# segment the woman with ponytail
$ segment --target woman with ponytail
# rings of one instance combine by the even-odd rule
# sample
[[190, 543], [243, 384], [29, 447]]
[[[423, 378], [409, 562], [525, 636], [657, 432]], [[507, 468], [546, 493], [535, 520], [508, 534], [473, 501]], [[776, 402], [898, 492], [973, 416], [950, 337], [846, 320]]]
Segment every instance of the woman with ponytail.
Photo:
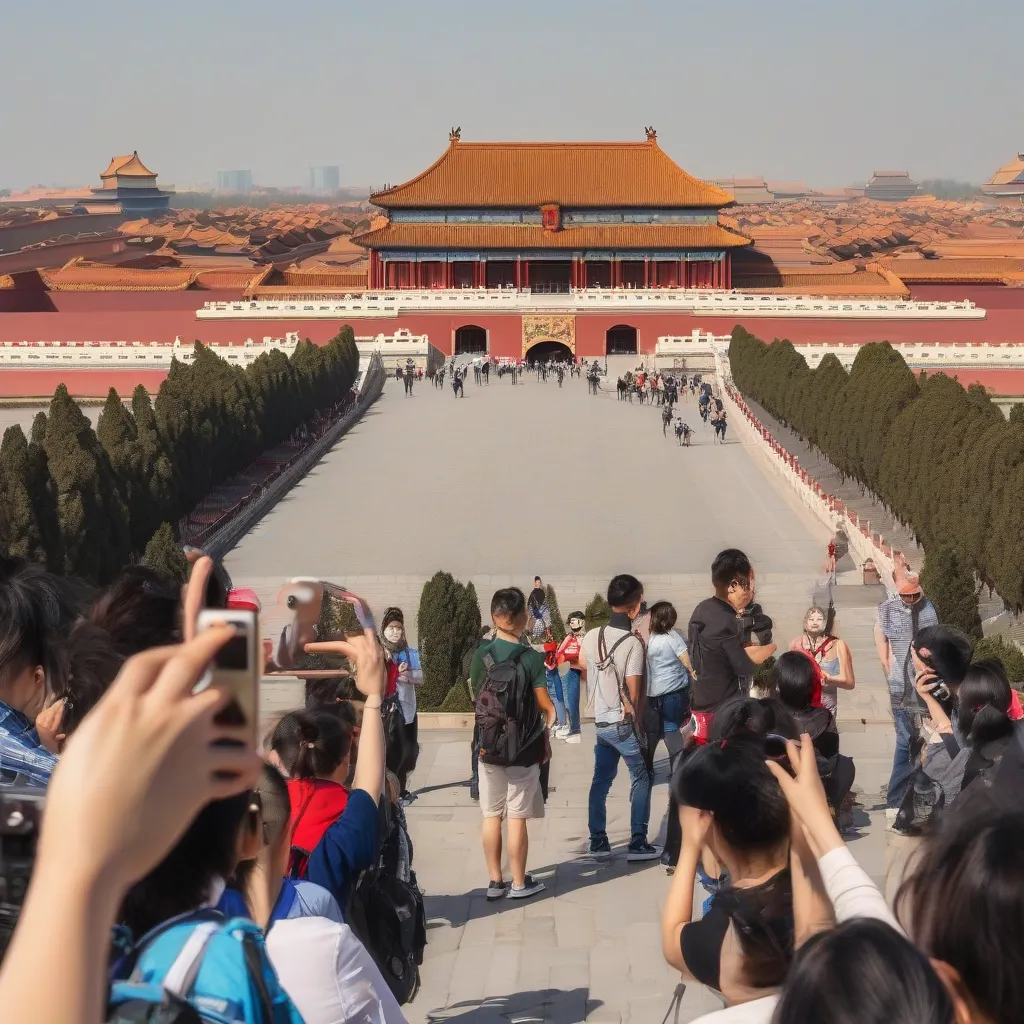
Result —
[[[292, 842], [293, 850], [311, 852], [327, 830], [344, 812], [350, 795], [344, 784], [349, 774], [351, 735], [337, 715], [328, 712], [299, 710], [291, 712], [282, 717], [272, 735], [271, 745], [289, 778], [288, 787], [291, 806]], [[298, 860], [304, 860], [301, 853], [297, 853]]]

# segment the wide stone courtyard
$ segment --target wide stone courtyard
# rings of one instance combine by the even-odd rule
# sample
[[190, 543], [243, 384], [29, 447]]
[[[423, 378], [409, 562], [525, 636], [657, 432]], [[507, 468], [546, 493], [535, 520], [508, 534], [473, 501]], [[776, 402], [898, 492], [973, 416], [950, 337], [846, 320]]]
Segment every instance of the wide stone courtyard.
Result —
[[[759, 599], [776, 623], [776, 640], [785, 646], [796, 635], [811, 595], [820, 587], [827, 532], [774, 486], [760, 468], [760, 454], [734, 439], [716, 446], [691, 401], [682, 410], [694, 430], [694, 446], [683, 450], [661, 435], [660, 410], [618, 402], [611, 393], [590, 397], [584, 381], [539, 383], [530, 377], [524, 386], [467, 384], [464, 400], [421, 383], [410, 400], [390, 381], [381, 400], [318, 466], [226, 559], [237, 585], [253, 586], [270, 604], [284, 579], [303, 574], [347, 583], [379, 610], [394, 602], [414, 613], [422, 584], [438, 568], [475, 581], [484, 611], [492, 589], [512, 582], [527, 590], [537, 572], [556, 588], [563, 614], [587, 602], [615, 572], [631, 571], [644, 581], [649, 600], [672, 599], [684, 624], [694, 604], [710, 592], [709, 563], [720, 548], [739, 545], [755, 560]], [[661, 957], [659, 916], [669, 879], [658, 865], [626, 865], [623, 854], [601, 866], [585, 859], [587, 795], [593, 763], [592, 726], [585, 724], [583, 745], [556, 745], [546, 817], [531, 828], [530, 868], [549, 888], [528, 904], [487, 903], [478, 806], [469, 799], [469, 732], [429, 730], [422, 721], [420, 764], [410, 783], [417, 799], [408, 809], [419, 882], [425, 893], [430, 930], [421, 993], [406, 1010], [409, 1021], [532, 1022], [618, 1021], [660, 1024], [678, 980]], [[884, 684], [872, 646], [871, 625], [882, 588], [864, 588], [851, 570], [835, 589], [839, 632], [853, 647], [858, 689], [841, 695], [842, 748], [856, 759], [861, 805], [852, 849], [879, 883], [885, 874], [886, 838], [878, 794], [891, 764], [892, 730]], [[628, 779], [622, 771], [609, 799], [609, 832], [617, 849], [628, 840]], [[686, 989], [679, 1021], [689, 1021], [721, 1003], [696, 983]], [[667, 760], [661, 761], [654, 791], [651, 833], [663, 830], [667, 801]]]

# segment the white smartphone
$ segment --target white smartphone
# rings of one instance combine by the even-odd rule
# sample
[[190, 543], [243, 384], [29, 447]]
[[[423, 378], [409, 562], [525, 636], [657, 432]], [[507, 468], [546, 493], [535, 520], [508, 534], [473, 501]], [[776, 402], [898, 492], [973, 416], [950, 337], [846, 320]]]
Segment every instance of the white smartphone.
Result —
[[197, 692], [211, 686], [231, 694], [233, 700], [221, 715], [220, 722], [230, 724], [244, 724], [250, 727], [255, 741], [259, 723], [259, 689], [262, 672], [262, 654], [258, 616], [253, 610], [205, 609], [197, 616], [197, 632], [202, 632], [214, 626], [229, 625], [235, 628], [237, 634], [220, 648], [209, 668], [195, 688]]

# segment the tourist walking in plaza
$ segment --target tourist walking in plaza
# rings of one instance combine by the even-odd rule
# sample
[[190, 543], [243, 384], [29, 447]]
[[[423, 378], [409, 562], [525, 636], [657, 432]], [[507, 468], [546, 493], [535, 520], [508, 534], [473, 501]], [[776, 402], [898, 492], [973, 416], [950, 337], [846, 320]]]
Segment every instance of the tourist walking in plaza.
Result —
[[753, 677], [758, 666], [776, 651], [775, 643], [749, 644], [742, 615], [753, 602], [755, 591], [754, 571], [747, 556], [739, 549], [727, 549], [717, 555], [710, 569], [715, 595], [698, 604], [691, 616], [687, 634], [689, 654], [695, 674], [692, 690], [694, 736], [699, 745], [707, 742], [713, 717], [717, 709], [728, 700], [744, 694], [743, 681]]
[[[488, 900], [526, 898], [542, 891], [545, 884], [526, 873], [529, 840], [527, 821], [545, 816], [540, 780], [540, 765], [551, 757], [547, 729], [554, 723], [554, 709], [548, 697], [543, 657], [521, 641], [528, 619], [525, 595], [517, 587], [496, 590], [491, 601], [491, 615], [495, 630], [494, 640], [479, 646], [472, 658], [470, 673], [472, 690], [476, 697], [476, 735], [478, 747], [480, 804], [483, 817], [482, 841], [489, 874]], [[502, 874], [502, 820], [507, 819], [507, 839], [512, 878], [510, 887]]]
[[557, 670], [561, 677], [567, 721], [567, 728], [562, 737], [567, 743], [576, 744], [581, 742], [581, 730], [580, 707], [581, 688], [580, 657], [584, 635], [586, 630], [584, 612], [574, 611], [568, 616], [567, 623], [568, 633], [559, 646], [556, 653]]
[[[647, 685], [643, 711], [643, 727], [646, 741], [645, 758], [648, 769], [653, 774], [654, 757], [659, 742], [664, 741], [670, 760], [670, 773], [674, 774], [677, 762], [684, 749], [684, 727], [690, 723], [691, 666], [685, 640], [676, 629], [677, 611], [669, 601], [659, 601], [650, 607], [650, 634], [647, 644]], [[670, 788], [666, 844], [661, 861], [668, 867], [674, 867], [678, 859], [681, 839], [678, 809]]]
[[893, 575], [897, 593], [879, 605], [874, 630], [876, 650], [888, 683], [890, 701], [896, 735], [892, 769], [886, 795], [886, 816], [890, 824], [894, 822], [914, 770], [913, 753], [914, 741], [919, 732], [924, 705], [914, 688], [915, 671], [911, 657], [911, 646], [920, 629], [938, 624], [938, 615], [933, 605], [923, 593], [918, 577], [900, 566]]
[[409, 646], [405, 631], [404, 614], [400, 608], [390, 607], [385, 611], [381, 621], [381, 635], [389, 670], [396, 674], [397, 696], [402, 713], [405, 738], [405, 756], [396, 773], [400, 786], [400, 799], [406, 803], [410, 798], [407, 786], [408, 777], [415, 769], [419, 753], [417, 707], [417, 688], [422, 684], [423, 678], [419, 652]]
[[462, 374], [460, 370], [456, 369], [453, 371], [452, 384], [454, 397], [459, 398], [464, 398], [464, 384]]
[[833, 633], [833, 623], [829, 622], [830, 615], [816, 605], [808, 609], [804, 617], [802, 633], [791, 642], [789, 650], [803, 652], [818, 664], [821, 674], [821, 705], [836, 716], [838, 709], [838, 689], [852, 690], [855, 686], [855, 680], [852, 655], [848, 644]]
[[641, 745], [638, 711], [645, 668], [645, 646], [634, 630], [634, 620], [641, 615], [644, 588], [632, 575], [618, 575], [611, 580], [606, 594], [611, 613], [608, 624], [588, 631], [582, 645], [580, 666], [587, 683], [596, 726], [595, 763], [589, 798], [590, 857], [609, 858], [612, 852], [607, 830], [607, 799], [621, 759], [625, 762], [630, 778], [630, 840], [627, 851], [627, 861], [657, 860], [662, 852], [647, 841], [651, 798], [651, 778]]

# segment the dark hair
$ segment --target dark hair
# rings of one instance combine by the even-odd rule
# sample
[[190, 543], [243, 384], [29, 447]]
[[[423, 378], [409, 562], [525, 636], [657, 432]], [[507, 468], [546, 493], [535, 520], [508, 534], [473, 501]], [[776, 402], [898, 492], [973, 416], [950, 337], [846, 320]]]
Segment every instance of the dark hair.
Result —
[[524, 612], [526, 608], [526, 599], [521, 589], [513, 586], [495, 591], [492, 597], [490, 608], [492, 618], [506, 618], [512, 620], [519, 618]]
[[991, 1021], [1024, 1021], [1024, 947], [1011, 937], [1024, 933], [1024, 865], [1020, 859], [1024, 843], [1024, 812], [968, 811], [945, 815], [937, 832], [924, 844], [923, 853], [911, 876], [902, 883], [896, 899], [897, 911], [914, 942], [927, 955], [946, 963], [956, 970], [983, 1015]]
[[304, 705], [306, 710], [330, 710], [344, 702], [355, 699], [360, 699], [352, 676], [338, 676], [305, 680], [305, 692]]
[[546, 601], [546, 593], [542, 586], [535, 585], [531, 590], [528, 599], [529, 606], [534, 611], [538, 611], [542, 608]]
[[[260, 779], [256, 787], [254, 804], [259, 808], [258, 825], [262, 827], [261, 846], [270, 846], [276, 843], [288, 827], [291, 815], [291, 805], [286, 779], [275, 766], [264, 764], [261, 770]], [[242, 893], [248, 903], [247, 887], [256, 864], [256, 859], [239, 863], [234, 870], [233, 887]]]
[[96, 599], [87, 615], [88, 621], [106, 631], [119, 654], [126, 658], [147, 649], [179, 643], [182, 639], [180, 616], [181, 595], [175, 583], [147, 566], [137, 565], [128, 568]]
[[351, 730], [344, 727], [338, 716], [324, 711], [310, 711], [303, 710], [289, 712], [280, 719], [272, 736], [271, 745], [291, 778], [325, 778], [334, 773], [349, 752], [351, 741]]
[[1012, 690], [1003, 665], [998, 659], [983, 659], [970, 665], [957, 691], [956, 700], [959, 728], [971, 746], [976, 746], [1012, 733], [1014, 726], [1009, 716], [1012, 694]]
[[788, 709], [778, 700], [771, 698], [736, 697], [720, 706], [713, 717], [710, 737], [713, 742], [720, 742], [734, 737], [751, 735], [763, 738], [770, 734], [793, 740], [798, 739], [800, 731], [796, 721]]
[[716, 588], [726, 588], [733, 582], [738, 580], [744, 584], [748, 583], [753, 570], [750, 562], [746, 555], [738, 549], [727, 549], [720, 552], [713, 561], [711, 569], [712, 581]]
[[912, 645], [919, 656], [922, 649], [926, 649], [930, 652], [926, 663], [935, 670], [940, 679], [955, 685], [961, 683], [971, 662], [973, 651], [970, 639], [960, 630], [955, 627], [939, 625], [922, 628], [913, 640]]
[[714, 815], [716, 827], [726, 842], [739, 851], [768, 849], [781, 843], [789, 836], [790, 814], [787, 802], [777, 781], [766, 766], [764, 739], [753, 734], [737, 734], [729, 739], [713, 742], [695, 751], [684, 761], [673, 782], [674, 794], [680, 804], [704, 810]]
[[658, 601], [650, 607], [650, 630], [652, 634], [666, 634], [675, 627], [677, 620], [677, 611], [669, 601]]
[[919, 1024], [953, 1024], [955, 1017], [952, 999], [926, 956], [889, 924], [875, 919], [855, 918], [810, 937], [796, 953], [772, 1019], [773, 1024]]
[[95, 706], [114, 680], [126, 660], [116, 649], [109, 634], [104, 630], [83, 620], [75, 626], [69, 635], [67, 645], [68, 675], [63, 691], [57, 695], [66, 701], [62, 722], [62, 731], [69, 736], [75, 730], [89, 711]]
[[796, 711], [802, 711], [810, 706], [814, 690], [815, 666], [811, 659], [801, 652], [787, 651], [779, 657], [772, 671], [772, 679], [780, 701], [787, 707]]
[[612, 578], [607, 588], [607, 602], [612, 609], [629, 607], [641, 599], [643, 591], [643, 586], [637, 578], [628, 574], [619, 574]]
[[61, 587], [57, 578], [39, 566], [19, 558], [0, 558], [0, 687], [4, 687], [27, 669], [42, 665], [48, 684], [57, 692], [63, 687], [66, 670], [62, 623], [66, 618]]
[[122, 905], [120, 918], [136, 939], [171, 917], [198, 909], [211, 896], [211, 885], [216, 878], [230, 878], [235, 868], [240, 827], [252, 801], [252, 793], [247, 791], [232, 797], [209, 803], [199, 812], [183, 836], [159, 865], [129, 890]]

